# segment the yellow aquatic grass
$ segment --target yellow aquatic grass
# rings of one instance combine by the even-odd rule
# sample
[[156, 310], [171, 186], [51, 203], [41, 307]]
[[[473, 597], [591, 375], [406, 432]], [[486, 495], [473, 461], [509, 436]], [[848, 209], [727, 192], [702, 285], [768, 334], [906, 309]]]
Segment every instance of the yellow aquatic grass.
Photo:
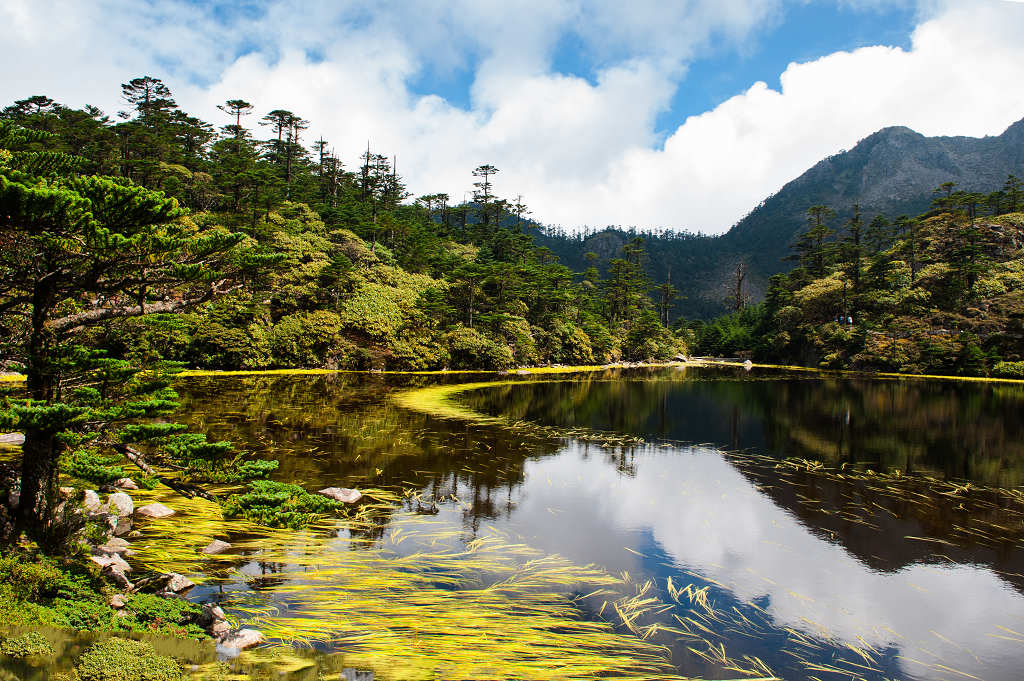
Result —
[[[250, 589], [240, 592], [231, 586], [221, 602], [233, 619], [244, 626], [254, 626], [274, 641], [341, 651], [348, 665], [373, 668], [381, 679], [549, 679], [636, 678], [677, 679], [665, 647], [645, 641], [644, 630], [620, 633], [610, 622], [585, 618], [575, 594], [625, 589], [622, 580], [594, 566], [578, 566], [558, 556], [542, 554], [518, 539], [492, 530], [462, 545], [463, 530], [424, 516], [397, 512], [391, 519], [392, 527], [383, 538], [360, 538], [375, 527], [374, 513], [393, 512], [395, 499], [383, 494], [347, 519], [326, 519], [302, 531], [265, 528], [243, 520], [223, 520], [216, 504], [202, 499], [185, 499], [158, 490], [137, 494], [138, 501], [161, 500], [177, 510], [176, 516], [140, 523], [133, 561], [143, 569], [182, 572], [199, 582], [206, 574], [249, 583]], [[636, 618], [659, 604], [655, 598], [642, 598], [651, 586], [641, 585], [636, 596], [619, 601], [619, 608]], [[227, 538], [234, 546], [228, 554], [207, 556], [199, 552], [213, 538]], [[411, 554], [396, 553], [397, 543], [416, 543]]]

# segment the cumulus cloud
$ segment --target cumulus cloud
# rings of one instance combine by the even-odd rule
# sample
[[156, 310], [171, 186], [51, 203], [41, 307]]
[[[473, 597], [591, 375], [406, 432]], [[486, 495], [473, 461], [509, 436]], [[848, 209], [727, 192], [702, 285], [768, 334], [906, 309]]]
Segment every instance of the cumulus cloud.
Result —
[[[563, 0], [514, 0], [496, 6], [457, 0], [413, 12], [405, 2], [308, 3], [301, 11], [280, 0], [198, 5], [180, 0], [157, 3], [102, 0], [95, 2], [8, 0], [0, 9], [0, 42], [22, 59], [0, 79], [0, 99], [7, 101], [41, 92], [73, 105], [92, 103], [114, 112], [121, 106], [116, 85], [144, 72], [166, 79], [184, 108], [213, 122], [223, 119], [215, 104], [236, 96], [251, 100], [260, 111], [286, 107], [313, 121], [311, 137], [323, 135], [352, 166], [369, 139], [377, 151], [398, 155], [399, 170], [415, 193], [446, 191], [459, 201], [470, 184], [469, 170], [485, 161], [499, 166], [498, 191], [508, 195], [522, 194], [540, 220], [565, 226], [629, 224], [722, 232], [770, 193], [820, 159], [887, 125], [906, 124], [926, 134], [995, 134], [1024, 114], [1024, 91], [1010, 86], [1024, 61], [1024, 47], [1017, 38], [1024, 23], [1024, 10], [1019, 3], [922, 4], [923, 15], [908, 51], [879, 45], [787, 67], [777, 91], [760, 82], [712, 110], [687, 120], [661, 144], [654, 125], [680, 87], [686, 92], [686, 65], [710, 45], [739, 47], [784, 13], [783, 0], [690, 0], [678, 3]], [[410, 84], [425, 76], [471, 71], [468, 109], [434, 95], [415, 95]], [[559, 73], [552, 67], [559, 43], [571, 36], [594, 68], [583, 76]], [[867, 8], [888, 0], [844, 0]]]

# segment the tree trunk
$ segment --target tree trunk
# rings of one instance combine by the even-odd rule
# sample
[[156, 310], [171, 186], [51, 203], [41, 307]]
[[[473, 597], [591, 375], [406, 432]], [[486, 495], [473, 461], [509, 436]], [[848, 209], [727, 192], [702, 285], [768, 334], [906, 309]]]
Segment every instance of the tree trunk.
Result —
[[22, 447], [21, 486], [16, 518], [17, 529], [30, 535], [35, 531], [43, 528], [50, 522], [57, 497], [57, 449], [52, 432], [28, 427], [25, 431], [25, 440]]
[[[57, 492], [57, 464], [59, 453], [58, 444], [54, 441], [54, 429], [45, 423], [24, 428], [25, 440], [22, 447], [21, 484], [16, 519], [16, 531], [31, 533], [49, 523]], [[29, 340], [29, 359], [27, 370], [27, 390], [32, 401], [51, 402], [55, 397], [55, 385], [49, 369], [51, 339], [51, 333], [45, 324], [49, 312], [52, 307], [53, 293], [47, 286], [37, 285], [33, 291], [32, 308], [32, 331]]]

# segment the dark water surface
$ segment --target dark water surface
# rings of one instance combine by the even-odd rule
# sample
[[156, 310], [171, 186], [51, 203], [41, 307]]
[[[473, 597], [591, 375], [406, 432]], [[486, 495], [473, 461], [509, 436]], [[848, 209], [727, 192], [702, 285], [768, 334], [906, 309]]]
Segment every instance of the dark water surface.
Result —
[[[188, 379], [179, 386], [184, 413], [199, 429], [282, 461], [279, 478], [312, 487], [332, 485], [384, 488], [400, 492], [405, 500], [380, 519], [371, 539], [389, 545], [410, 517], [430, 516], [454, 550], [494, 533], [513, 538], [535, 550], [627, 578], [647, 605], [622, 613], [607, 595], [576, 599], [579, 618], [609, 621], [617, 631], [663, 645], [678, 675], [716, 679], [754, 678], [758, 669], [788, 680], [871, 679], [1020, 681], [1024, 676], [1024, 411], [1024, 385], [840, 378], [765, 370], [672, 368], [522, 378], [460, 394], [459, 404], [518, 423], [499, 425], [441, 419], [393, 404], [391, 394], [440, 381], [435, 377], [365, 375], [271, 376]], [[199, 599], [250, 588], [237, 578], [206, 584], [192, 596]], [[393, 549], [395, 557], [415, 555], [425, 544], [413, 540]], [[445, 382], [495, 381], [493, 376], [461, 375]], [[425, 605], [421, 616], [428, 627], [435, 614]], [[464, 678], [454, 666], [438, 678]], [[299, 604], [278, 600], [279, 607], [301, 610]]]

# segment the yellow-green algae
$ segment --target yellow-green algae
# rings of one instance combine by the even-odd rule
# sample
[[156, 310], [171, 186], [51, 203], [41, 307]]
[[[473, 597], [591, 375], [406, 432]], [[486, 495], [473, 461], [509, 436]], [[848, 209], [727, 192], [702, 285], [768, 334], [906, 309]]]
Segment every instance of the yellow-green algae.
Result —
[[[342, 650], [346, 665], [374, 669], [380, 679], [594, 679], [678, 679], [664, 647], [646, 641], [633, 630], [617, 631], [610, 622], [584, 618], [574, 592], [630, 592], [628, 577], [612, 575], [593, 565], [578, 566], [559, 556], [542, 554], [518, 539], [489, 528], [464, 545], [464, 529], [433, 517], [395, 511], [397, 499], [382, 492], [343, 522], [342, 538], [337, 536], [338, 521], [327, 519], [300, 532], [281, 530], [223, 518], [216, 504], [197, 498], [185, 500], [164, 489], [137, 494], [139, 502], [160, 499], [177, 509], [178, 515], [141, 524], [132, 560], [142, 568], [161, 571], [176, 570], [198, 580], [206, 573], [245, 579], [254, 590], [229, 593], [221, 603], [237, 623], [256, 627], [274, 641], [294, 645], [318, 645]], [[232, 552], [208, 557], [199, 550], [216, 537], [230, 539]], [[381, 512], [390, 513], [388, 529], [382, 536], [375, 532]], [[418, 547], [409, 554], [401, 553], [405, 542]]]

